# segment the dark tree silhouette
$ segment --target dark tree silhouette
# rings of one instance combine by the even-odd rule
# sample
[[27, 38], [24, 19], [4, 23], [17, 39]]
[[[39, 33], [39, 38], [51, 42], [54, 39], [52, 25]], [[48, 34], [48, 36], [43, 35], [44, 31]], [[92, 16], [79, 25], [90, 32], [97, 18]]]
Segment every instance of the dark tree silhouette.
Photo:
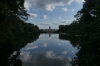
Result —
[[21, 19], [25, 20], [29, 17], [28, 16], [27, 12], [24, 7], [24, 1], [26, 0], [1, 0], [0, 3], [0, 21], [10, 19], [7, 17], [14, 16], [15, 16]]
[[82, 66], [100, 66], [100, 61], [99, 63], [100, 57], [100, 52], [99, 54], [100, 50], [100, 39], [99, 41], [100, 37], [100, 9], [99, 4], [100, 6], [100, 0], [85, 0], [84, 5], [83, 3], [83, 8], [79, 11], [78, 11], [77, 15], [74, 16], [77, 18], [77, 22], [78, 20], [80, 27], [81, 25], [80, 30], [80, 34], [79, 32], [80, 40], [79, 46], [78, 48], [80, 49], [78, 53], [76, 54], [77, 56], [77, 58], [76, 56], [74, 60], [73, 58], [73, 66], [77, 66], [75, 65]]

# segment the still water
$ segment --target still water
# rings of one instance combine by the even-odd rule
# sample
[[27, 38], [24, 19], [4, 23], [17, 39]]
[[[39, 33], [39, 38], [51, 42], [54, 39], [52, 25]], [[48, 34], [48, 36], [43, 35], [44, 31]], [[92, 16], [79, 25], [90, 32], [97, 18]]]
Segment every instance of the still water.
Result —
[[[28, 44], [24, 47], [20, 49], [20, 53], [19, 57], [22, 62], [23, 62], [22, 65], [23, 66], [71, 66], [71, 63], [70, 63], [75, 56], [75, 55], [77, 52], [78, 51], [76, 47], [73, 47], [72, 43], [71, 45], [71, 41], [63, 38], [61, 38], [59, 34], [40, 34], [39, 38], [35, 41], [34, 42], [26, 43]], [[67, 36], [66, 38], [68, 38]]]

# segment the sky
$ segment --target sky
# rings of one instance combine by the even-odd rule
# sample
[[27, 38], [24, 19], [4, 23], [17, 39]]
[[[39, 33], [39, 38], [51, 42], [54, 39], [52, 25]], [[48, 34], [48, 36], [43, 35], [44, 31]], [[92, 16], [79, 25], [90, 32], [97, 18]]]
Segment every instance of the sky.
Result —
[[31, 14], [30, 15], [27, 21], [25, 22], [30, 23], [31, 23], [38, 26], [40, 29], [48, 29], [49, 27], [49, 26], [53, 29], [58, 29], [58, 26], [61, 25], [67, 25], [71, 24], [74, 19], [75, 21], [74, 15], [76, 15], [79, 10], [83, 8], [82, 7], [84, 0], [27, 0], [24, 2], [24, 6], [27, 11], [27, 13]]

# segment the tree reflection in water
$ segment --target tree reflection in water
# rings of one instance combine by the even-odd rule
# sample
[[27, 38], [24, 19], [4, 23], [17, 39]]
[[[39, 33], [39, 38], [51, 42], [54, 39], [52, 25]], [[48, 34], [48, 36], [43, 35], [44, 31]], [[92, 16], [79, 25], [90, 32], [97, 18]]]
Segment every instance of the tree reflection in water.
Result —
[[92, 42], [88, 41], [83, 41], [85, 42], [81, 41], [78, 48], [79, 48], [79, 50], [76, 55], [77, 57], [74, 58], [72, 62], [73, 65], [71, 66], [77, 66], [75, 65], [82, 66], [100, 66], [100, 45], [97, 43], [92, 43], [93, 41]]
[[72, 65], [73, 66], [100, 66], [100, 44], [97, 43], [99, 42], [94, 42], [94, 40], [90, 41], [92, 40], [87, 40], [88, 38], [83, 39], [85, 40], [81, 40], [80, 41], [79, 36], [63, 35], [59, 35], [59, 39], [61, 39], [70, 40], [70, 41], [72, 45], [77, 47], [79, 50], [76, 54], [76, 57], [73, 57], [75, 58], [71, 61]]
[[63, 34], [59, 34], [59, 39], [64, 40], [69, 40], [71, 44], [75, 47], [78, 45], [79, 41], [78, 40], [79, 38], [78, 37], [80, 36], [76, 35], [78, 36], [74, 35], [69, 35]]
[[[0, 43], [0, 66], [22, 66], [22, 62], [19, 58], [20, 53], [20, 49], [26, 45], [27, 43], [35, 41], [37, 38], [38, 40], [39, 34], [34, 34], [36, 35], [31, 36], [33, 35], [25, 37], [24, 35], [24, 37], [16, 38], [16, 40], [10, 40], [5, 42], [7, 43]], [[16, 53], [12, 55], [13, 51], [14, 53], [16, 50]], [[5, 38], [5, 40], [6, 40], [6, 39]]]

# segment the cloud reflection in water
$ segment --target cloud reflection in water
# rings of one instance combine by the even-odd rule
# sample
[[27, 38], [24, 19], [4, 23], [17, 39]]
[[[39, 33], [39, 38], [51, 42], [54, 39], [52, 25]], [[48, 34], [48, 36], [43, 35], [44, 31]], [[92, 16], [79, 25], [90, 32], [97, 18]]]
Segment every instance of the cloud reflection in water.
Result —
[[46, 43], [43, 43], [42, 46], [44, 47], [46, 47], [50, 44]]
[[69, 63], [71, 60], [71, 58], [69, 57], [67, 58], [59, 56], [56, 56], [54, 52], [52, 51], [47, 51], [49, 52], [41, 53], [36, 53], [35, 56], [31, 56], [33, 55], [28, 52], [24, 53], [20, 56], [21, 60], [23, 60], [23, 66], [71, 66], [71, 64]]
[[38, 46], [32, 43], [28, 43], [25, 47], [24, 49], [29, 50], [30, 49], [34, 49], [38, 48]]
[[67, 51], [62, 51], [62, 54], [67, 54], [69, 52]]

